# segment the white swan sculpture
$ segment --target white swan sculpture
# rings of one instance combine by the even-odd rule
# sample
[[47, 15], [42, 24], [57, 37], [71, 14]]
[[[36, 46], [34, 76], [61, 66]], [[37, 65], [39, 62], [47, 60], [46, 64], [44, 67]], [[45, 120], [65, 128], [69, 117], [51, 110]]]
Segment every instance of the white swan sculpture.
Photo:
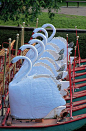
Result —
[[[42, 59], [42, 57], [38, 60], [37, 60], [33, 66], [34, 67], [35, 67], [35, 71], [33, 71], [34, 73], [37, 72], [38, 67], [37, 69], [36, 68], [35, 66], [39, 66], [39, 67], [42, 66], [43, 66], [52, 72], [53, 72], [53, 76], [56, 77], [57, 81], [59, 79], [63, 79], [67, 76], [68, 72], [69, 71], [61, 71], [61, 73], [57, 72], [56, 70], [56, 66], [54, 60], [52, 60], [52, 59], [47, 57], [43, 57]], [[20, 50], [21, 49], [23, 51], [31, 46], [27, 45], [29, 44], [21, 46]], [[30, 40], [34, 42], [35, 40], [36, 39], [32, 40]], [[25, 67], [26, 65], [25, 63], [25, 65], [23, 64]], [[31, 73], [28, 74], [31, 75]], [[24, 60], [24, 62], [25, 62], [25, 61]], [[51, 62], [52, 62], [52, 63], [51, 64]], [[32, 68], [32, 70], [33, 70], [33, 69]], [[40, 70], [40, 69], [39, 68], [39, 70]], [[42, 71], [43, 71], [43, 70], [42, 69]]]
[[[48, 39], [48, 42], [52, 41], [52, 39], [55, 39], [53, 38], [61, 40], [66, 46], [67, 47], [67, 40], [65, 38], [58, 36], [59, 37], [54, 37], [56, 32], [56, 30], [54, 26], [52, 24], [48, 23], [46, 24], [45, 24], [41, 27], [44, 28], [45, 28], [49, 26], [50, 27], [53, 29], [53, 33], [51, 35]], [[70, 46], [69, 46], [68, 50], [69, 48], [69, 52], [73, 49], [71, 47], [74, 45], [74, 43], [72, 43], [70, 48]], [[69, 45], [71, 44], [68, 44]], [[60, 45], [60, 47], [61, 47], [61, 46]]]
[[[48, 73], [54, 77], [56, 77], [57, 80], [62, 79], [63, 79], [67, 76], [68, 72], [69, 71], [61, 71], [60, 73], [56, 71], [57, 69], [56, 65], [55, 64], [54, 60], [50, 59], [52, 58], [46, 57], [41, 57], [41, 58], [37, 60], [33, 66], [32, 71], [28, 74], [31, 75], [35, 73], [38, 74], [42, 74], [40, 73], [44, 74], [45, 73], [43, 72]], [[57, 81], [57, 85], [60, 84], [61, 84], [61, 87], [60, 92], [63, 88], [63, 83], [65, 83], [64, 88], [68, 88], [69, 86], [69, 81], [64, 81], [66, 82], [62, 81]], [[29, 48], [30, 45], [28, 44], [26, 45], [24, 45], [19, 48], [23, 51], [27, 48]], [[32, 39], [34, 40], [30, 40], [30, 44], [34, 44], [32, 43], [36, 42], [36, 39]], [[45, 68], [50, 71], [52, 71], [50, 72], [46, 72]], [[41, 45], [41, 47], [43, 46], [45, 45]], [[64, 93], [65, 95], [65, 90]], [[50, 73], [52, 72], [52, 74]]]
[[[42, 28], [37, 28], [33, 30], [34, 34], [31, 36], [35, 37], [34, 36], [35, 33], [38, 33], [40, 31], [44, 33], [47, 39], [48, 39], [48, 33], [47, 32], [44, 28], [40, 27]], [[60, 51], [59, 47], [57, 45], [50, 43], [46, 43], [46, 45], [50, 45], [54, 47], [58, 53]], [[37, 45], [37, 48], [40, 48], [40, 45]]]
[[[36, 63], [35, 61], [35, 64], [34, 64], [32, 69], [30, 73], [29, 74], [29, 75], [38, 74], [48, 74], [53, 76], [54, 77], [55, 77], [54, 73], [52, 69], [55, 67], [50, 63], [52, 67], [52, 68], [47, 64], [43, 62], [38, 62], [38, 59]], [[48, 56], [52, 58], [53, 59], [55, 58], [48, 52], [50, 51], [45, 51], [42, 56]], [[35, 40], [37, 39], [33, 39], [29, 41], [30, 43], [31, 44], [32, 44], [37, 41]], [[41, 44], [43, 45], [43, 41]], [[44, 37], [46, 38], [45, 35]], [[48, 62], [48, 61], [47, 60], [47, 62]]]
[[[64, 52], [65, 60], [64, 60], [67, 64], [67, 43], [66, 45], [63, 39], [60, 38], [62, 37], [54, 37], [54, 36], [56, 32], [56, 31], [55, 27], [51, 24], [47, 23], [48, 24], [45, 24], [41, 27], [44, 28], [45, 28], [49, 26], [53, 29], [53, 33], [51, 35], [48, 39], [48, 42], [51, 42], [57, 45], [58, 45], [58, 46], [61, 50], [64, 46]], [[60, 44], [59, 45], [59, 43], [60, 43]], [[69, 51], [70, 53], [70, 50]]]
[[[54, 64], [52, 66], [51, 62], [54, 63], [54, 61], [50, 58], [46, 57], [44, 57], [45, 61], [43, 63], [43, 58], [41, 63], [41, 58], [36, 62], [35, 63], [33, 66], [34, 67], [35, 65], [39, 65], [37, 66], [39, 67], [34, 69], [36, 70], [32, 72], [36, 73], [34, 72], [36, 72], [37, 75], [37, 69], [40, 70], [41, 69], [38, 69], [40, 66], [42, 69], [42, 65], [43, 66], [47, 68], [51, 70], [49, 71], [53, 72], [53, 75], [52, 75], [56, 80], [60, 80], [55, 82], [57, 82], [57, 87], [59, 88], [58, 86], [60, 85], [60, 89], [59, 89], [61, 93], [61, 94], [63, 97], [66, 93], [64, 89], [67, 89], [69, 86], [69, 81], [62, 81], [59, 79], [63, 79], [67, 76], [68, 72], [66, 71], [62, 71], [59, 73], [60, 72], [57, 73], [54, 67], [56, 66], [53, 66]], [[31, 46], [27, 44], [27, 45], [20, 46], [22, 47], [20, 48], [23, 52], [26, 48], [28, 48]], [[33, 41], [34, 43], [34, 40], [30, 40]], [[29, 75], [31, 75], [30, 72]], [[46, 59], [48, 58], [48, 60]], [[40, 74], [39, 72], [38, 74]], [[56, 79], [55, 77], [56, 75]]]
[[[18, 61], [19, 59], [23, 59], [27, 60], [28, 64], [28, 69], [18, 78], [9, 83], [9, 100], [10, 104], [11, 114], [14, 118], [21, 119], [33, 119], [48, 118], [53, 118], [56, 116], [54, 115], [58, 115], [58, 108], [56, 107], [62, 106], [60, 109], [60, 113], [64, 107], [65, 110], [66, 106], [64, 106], [66, 104], [65, 100], [64, 100], [59, 92], [59, 91], [56, 84], [50, 76], [46, 77], [42, 76], [43, 77], [39, 77], [32, 75], [34, 76], [27, 76], [27, 73], [29, 73], [31, 69], [32, 65], [31, 60], [25, 56], [15, 56], [17, 57], [13, 58], [12, 63], [14, 63]], [[56, 112], [56, 114], [49, 113], [53, 110], [53, 112]], [[47, 116], [48, 114], [48, 117]]]
[[[52, 24], [48, 24], [48, 26], [50, 25], [53, 28], [53, 32], [52, 35], [47, 39], [48, 40], [48, 43], [46, 45], [48, 44], [48, 45], [52, 45], [57, 50], [57, 52], [59, 52], [60, 53], [61, 50], [63, 50], [63, 49], [66, 50], [64, 47], [64, 46], [61, 45], [65, 44], [63, 43], [64, 42], [58, 39], [58, 44], [59, 44], [59, 46], [57, 46], [57, 44], [53, 43], [51, 41], [49, 41], [50, 39], [53, 38], [53, 36], [55, 35], [56, 31], [55, 27]], [[35, 28], [33, 32], [36, 33], [41, 30], [41, 28], [36, 28], [36, 29]], [[62, 62], [60, 61], [58, 62], [58, 61], [56, 61], [58, 65], [59, 64], [60, 67]], [[67, 60], [64, 60], [64, 63], [67, 63]], [[39, 48], [37, 50], [40, 49], [40, 46], [36, 47]], [[45, 33], [46, 31], [45, 30], [42, 30]], [[34, 37], [34, 35], [31, 36]], [[67, 68], [67, 65], [66, 68]], [[60, 46], [60, 48], [59, 47]], [[61, 60], [61, 58], [60, 59]], [[42, 29], [43, 29], [43, 28]], [[47, 34], [47, 33], [46, 33]], [[47, 37], [47, 36], [46, 36]], [[62, 47], [62, 48], [61, 48]], [[64, 52], [63, 52], [64, 53]], [[67, 53], [66, 53], [67, 54]]]
[[[42, 56], [41, 57], [35, 64], [35, 65], [37, 65], [37, 62], [43, 62], [49, 65], [52, 69], [56, 77], [57, 76], [57, 71], [56, 70], [59, 70], [62, 65], [66, 64], [66, 63], [63, 63], [59, 65], [56, 63], [55, 59], [57, 59], [58, 56], [59, 56], [57, 51], [54, 52], [54, 51], [52, 51], [53, 50], [52, 44], [51, 45], [48, 45], [46, 44], [46, 37], [45, 38], [43, 34], [40, 33], [35, 33], [34, 35], [32, 35], [33, 38], [40, 36], [43, 38], [43, 41], [44, 41], [44, 45], [46, 45], [45, 47], [45, 50]], [[68, 74], [68, 71], [65, 71], [63, 72], [63, 76], [64, 76], [62, 79], [65, 77], [66, 77], [67, 74]], [[59, 60], [59, 62], [61, 61], [62, 62], [62, 60]], [[53, 55], [53, 57], [51, 55]], [[47, 50], [50, 49], [50, 50]], [[48, 52], [48, 53], [45, 52]], [[48, 53], [50, 53], [48, 54]], [[54, 65], [52, 66], [52, 65]], [[55, 50], [55, 49], [54, 49]], [[60, 52], [59, 52], [60, 53]], [[55, 57], [54, 57], [55, 56]], [[54, 58], [53, 57], [54, 57]], [[54, 67], [53, 66], [54, 66]], [[65, 69], [66, 70], [66, 69]]]
[[[45, 50], [45, 51], [39, 60], [36, 62], [35, 63], [33, 67], [36, 69], [34, 70], [32, 69], [34, 74], [36, 71], [37, 73], [37, 71], [39, 67], [36, 66], [43, 66], [48, 69], [50, 69], [50, 71], [52, 71], [55, 76], [56, 77], [57, 77], [59, 73], [58, 74], [56, 70], [59, 69], [61, 68], [56, 64], [54, 60], [56, 58], [52, 56], [56, 55], [55, 56], [57, 55], [56, 59], [58, 57], [58, 53], [57, 53], [54, 51], [49, 50]], [[47, 42], [46, 39], [46, 38], [43, 34], [39, 33], [35, 33], [34, 36], [34, 38], [40, 36], [43, 38], [44, 42], [45, 46]], [[22, 51], [26, 49], [26, 48], [30, 48], [29, 47], [28, 45], [24, 45], [21, 47], [20, 48]], [[67, 76], [68, 72], [66, 71], [64, 71], [63, 74], [62, 79]], [[35, 39], [31, 40], [30, 39], [29, 43], [32, 44], [38, 41]], [[26, 55], [28, 57], [30, 52], [28, 51]], [[46, 48], [51, 47], [53, 49], [52, 47], [48, 45], [49, 46], [44, 47]], [[38, 70], [43, 72], [43, 69], [40, 69]], [[30, 73], [28, 74], [33, 75], [31, 74], [32, 72]], [[43, 45], [44, 46], [43, 44], [41, 47], [41, 49]], [[52, 60], [53, 63], [51, 63]], [[55, 68], [56, 65], [56, 69]]]
[[[45, 64], [40, 62], [39, 65], [35, 66], [34, 67], [34, 62], [38, 59], [38, 55], [39, 57], [41, 53], [42, 54], [44, 50], [45, 46], [44, 46], [43, 42], [37, 39], [32, 39], [31, 41], [30, 39], [30, 44], [37, 43], [35, 42], [39, 43], [42, 49], [42, 52], [40, 52], [39, 56], [37, 50], [33, 45], [29, 45], [28, 43], [28, 49], [29, 48], [33, 49], [30, 51], [35, 53], [33, 54], [35, 55], [32, 55], [36, 57], [34, 59], [31, 54], [31, 58], [28, 54], [28, 58], [30, 58], [32, 62], [33, 67], [29, 74], [29, 75], [38, 74], [49, 74], [54, 77], [55, 77], [53, 72], [49, 65]], [[19, 71], [15, 74], [14, 79], [20, 77], [18, 76], [22, 76], [20, 75], [24, 73], [22, 72], [26, 72], [24, 71], [28, 68], [28, 64], [25, 60]], [[23, 47], [24, 50], [27, 46], [27, 45], [22, 45], [24, 46], [20, 47], [21, 51]], [[27, 57], [27, 54], [26, 55]]]
[[[43, 28], [36, 28], [33, 32], [33, 34], [41, 30], [45, 35], [47, 39], [48, 38], [48, 34], [46, 30]], [[38, 51], [38, 55], [40, 51], [41, 53], [41, 48], [39, 43], [35, 44], [35, 46]], [[34, 53], [30, 52], [30, 55]], [[31, 37], [32, 39], [32, 36]], [[30, 43], [29, 42], [29, 44], [30, 44]]]
[[[28, 59], [29, 57], [32, 63], [33, 65], [36, 60], [37, 60], [38, 56], [38, 52], [36, 48], [32, 45], [28, 45], [28, 49], [29, 47], [30, 49], [33, 54], [33, 55], [30, 56], [28, 53]], [[19, 77], [19, 75], [20, 77], [22, 73], [23, 74], [28, 67], [28, 64], [26, 59], [24, 60], [25, 62], [24, 61], [21, 67], [17, 73], [15, 74], [14, 79]], [[43, 45], [42, 49], [42, 50], [39, 55], [39, 56], [42, 55], [43, 52], [45, 47]], [[37, 40], [39, 44], [40, 43], [42, 42]], [[27, 45], [24, 45], [25, 48]], [[40, 45], [42, 46], [43, 44]]]
[[[52, 43], [48, 42], [50, 43], [46, 43], [46, 45], [50, 45], [54, 47], [58, 53], [60, 55], [64, 53], [64, 48], [60, 50], [58, 46], [56, 44]], [[34, 34], [39, 32], [40, 30], [45, 33], [46, 38], [48, 39], [48, 35], [47, 31], [43, 28], [36, 28], [36, 30], [35, 28], [33, 32], [35, 33], [31, 36], [34, 38]], [[37, 48], [37, 51], [40, 47], [39, 45]], [[43, 29], [44, 29], [44, 30], [43, 31]], [[51, 49], [52, 51], [52, 48]]]

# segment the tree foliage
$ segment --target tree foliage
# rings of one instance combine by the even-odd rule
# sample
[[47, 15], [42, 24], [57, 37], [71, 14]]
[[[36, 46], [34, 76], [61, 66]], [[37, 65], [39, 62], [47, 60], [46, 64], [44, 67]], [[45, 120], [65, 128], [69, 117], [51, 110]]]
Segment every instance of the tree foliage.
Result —
[[52, 10], [53, 8], [55, 12], [58, 12], [58, 7], [59, 9], [58, 3], [62, 0], [0, 0], [1, 5], [0, 8], [0, 19], [3, 19], [5, 21], [10, 20], [8, 19], [15, 21], [15, 20], [19, 20], [20, 18], [24, 20], [27, 24], [28, 20], [34, 21], [32, 20], [35, 20], [38, 16], [40, 13], [41, 15], [42, 10], [47, 8], [48, 9], [48, 13], [50, 18], [54, 17], [55, 13], [52, 12]]

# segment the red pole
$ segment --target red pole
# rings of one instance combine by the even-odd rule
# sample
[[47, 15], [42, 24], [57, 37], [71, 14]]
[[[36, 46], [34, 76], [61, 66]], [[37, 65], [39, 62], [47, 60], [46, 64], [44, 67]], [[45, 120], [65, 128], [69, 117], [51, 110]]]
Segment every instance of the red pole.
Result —
[[67, 71], [68, 69], [68, 34], [66, 34], [67, 40]]
[[77, 41], [78, 49], [79, 61], [79, 67], [80, 65], [80, 53], [78, 40], [79, 36], [77, 36]]
[[75, 52], [74, 59], [73, 72], [73, 94], [74, 92], [74, 88], [75, 84], [74, 79], [75, 81], [75, 63], [76, 53], [76, 49], [77, 47], [75, 45]]
[[72, 93], [71, 80], [71, 66], [70, 57], [70, 53], [69, 55], [69, 75], [70, 87], [70, 118], [72, 119], [73, 118], [72, 113]]

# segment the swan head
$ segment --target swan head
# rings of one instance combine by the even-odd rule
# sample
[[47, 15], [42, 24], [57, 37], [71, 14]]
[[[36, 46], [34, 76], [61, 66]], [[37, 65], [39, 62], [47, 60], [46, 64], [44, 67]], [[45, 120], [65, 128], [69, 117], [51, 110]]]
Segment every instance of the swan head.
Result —
[[48, 23], [46, 25], [45, 23], [42, 27], [42, 28], [51, 27], [53, 31], [53, 32], [49, 38], [48, 37], [48, 42], [50, 42], [53, 38], [56, 32], [56, 30], [54, 26], [52, 24]]
[[23, 59], [27, 60], [28, 64], [28, 68], [27, 69], [22, 72], [24, 73], [20, 73], [18, 77], [13, 79], [13, 83], [17, 83], [21, 81], [21, 79], [22, 79], [27, 75], [28, 75], [32, 68], [32, 63], [30, 59], [28, 57], [24, 56], [17, 56], [13, 58], [11, 62], [12, 63], [16, 63], [18, 60]]
[[27, 44], [23, 45], [19, 48], [22, 52], [23, 51], [28, 48], [29, 48], [36, 51], [37, 56], [38, 56], [38, 52], [36, 48], [35, 47], [35, 46]]
[[17, 56], [13, 58], [11, 62], [12, 63], [16, 63], [20, 58], [21, 57]]
[[39, 40], [37, 39], [32, 39], [27, 43], [30, 44], [39, 43]]
[[[27, 57], [31, 59], [32, 63], [33, 63], [37, 60], [38, 56], [38, 52], [36, 48], [35, 47], [35, 46], [27, 44], [23, 45], [19, 48], [19, 49], [23, 51], [28, 48], [33, 49], [29, 51], [28, 51], [26, 55]], [[30, 53], [30, 51], [31, 51], [31, 52]]]
[[34, 34], [38, 32], [39, 31], [41, 31], [45, 33], [46, 38], [48, 38], [48, 34], [46, 30], [43, 28], [36, 28], [35, 30], [34, 28], [34, 32], [33, 30]]
[[44, 44], [45, 46], [47, 43], [47, 39], [45, 35], [41, 33], [36, 33], [32, 35], [32, 38], [40, 37], [39, 36], [43, 38]]
[[[38, 40], [38, 39], [33, 39], [28, 42], [29, 44], [38, 43], [40, 46], [41, 47], [41, 51], [40, 51], [37, 49], [38, 50], [38, 60], [39, 58], [43, 53], [45, 49], [44, 43], [41, 40]], [[36, 48], [37, 48], [37, 47]]]
[[28, 57], [24, 56], [17, 56], [13, 58], [11, 62], [11, 63], [15, 63], [19, 60], [21, 59], [25, 59], [31, 63], [32, 63], [30, 59]]
[[[31, 45], [35, 43], [37, 43], [41, 45], [44, 45], [43, 42], [41, 40], [35, 39], [31, 39], [28, 43], [28, 44], [32, 44]], [[45, 46], [44, 46], [44, 50], [45, 50]], [[45, 37], [45, 36], [44, 35], [44, 37]]]
[[27, 48], [29, 48], [25, 46], [27, 45], [23, 45], [18, 49], [22, 51], [23, 51]]
[[51, 28], [56, 30], [54, 26], [52, 24], [48, 23], [43, 25], [42, 24], [42, 28], [51, 27]]

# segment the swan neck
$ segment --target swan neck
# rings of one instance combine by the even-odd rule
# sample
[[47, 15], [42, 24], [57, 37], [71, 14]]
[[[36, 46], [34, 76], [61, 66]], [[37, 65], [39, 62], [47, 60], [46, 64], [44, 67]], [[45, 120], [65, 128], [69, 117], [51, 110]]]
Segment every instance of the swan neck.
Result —
[[39, 43], [41, 47], [41, 51], [38, 56], [38, 59], [41, 57], [45, 50], [45, 47], [42, 41], [39, 42]]
[[33, 35], [35, 39], [35, 37], [40, 37], [38, 36], [42, 37], [44, 42], [43, 42], [46, 47], [47, 41], [47, 40], [46, 36], [41, 33], [36, 33]]
[[34, 28], [34, 32], [33, 30], [34, 34], [38, 32], [38, 31], [42, 31], [45, 35], [47, 39], [48, 37], [48, 32], [43, 28], [36, 28], [35, 30]]
[[37, 49], [33, 46], [31, 46], [31, 48], [34, 52], [34, 58], [32, 60], [32, 64], [34, 64], [38, 57], [38, 53]]
[[[41, 52], [39, 52], [38, 56], [38, 60], [43, 53], [45, 49], [45, 47], [42, 41], [37, 39], [33, 39], [28, 42], [28, 43], [32, 44], [35, 43], [39, 44], [41, 47]], [[39, 47], [37, 48], [36, 46], [37, 50]], [[36, 36], [36, 35], [35, 34], [35, 36]]]
[[[19, 56], [21, 60], [22, 59], [25, 59], [28, 63], [28, 67], [24, 73], [23, 73], [17, 78], [13, 80], [13, 83], [17, 83], [21, 81], [21, 79], [22, 79], [27, 75], [28, 75], [31, 70], [32, 66], [32, 64], [31, 60], [27, 57], [23, 56]], [[19, 60], [19, 59], [18, 58], [18, 60]]]
[[[38, 52], [36, 48], [35, 47], [35, 46], [27, 44], [26, 45], [22, 45], [24, 46], [19, 49], [23, 48], [23, 50], [27, 49], [28, 48], [32, 49], [34, 53], [34, 58], [31, 60], [32, 62], [33, 65], [36, 60], [37, 60], [38, 56]], [[26, 55], [27, 58], [28, 56], [29, 50]]]
[[44, 24], [42, 27], [42, 28], [51, 27], [53, 31], [53, 32], [50, 37], [49, 37], [47, 42], [50, 42], [53, 38], [56, 32], [56, 31], [55, 27], [51, 24]]
[[56, 31], [55, 27], [50, 27], [54, 30], [53, 31], [51, 35], [48, 39], [48, 42], [50, 42], [53, 38], [55, 35]]

